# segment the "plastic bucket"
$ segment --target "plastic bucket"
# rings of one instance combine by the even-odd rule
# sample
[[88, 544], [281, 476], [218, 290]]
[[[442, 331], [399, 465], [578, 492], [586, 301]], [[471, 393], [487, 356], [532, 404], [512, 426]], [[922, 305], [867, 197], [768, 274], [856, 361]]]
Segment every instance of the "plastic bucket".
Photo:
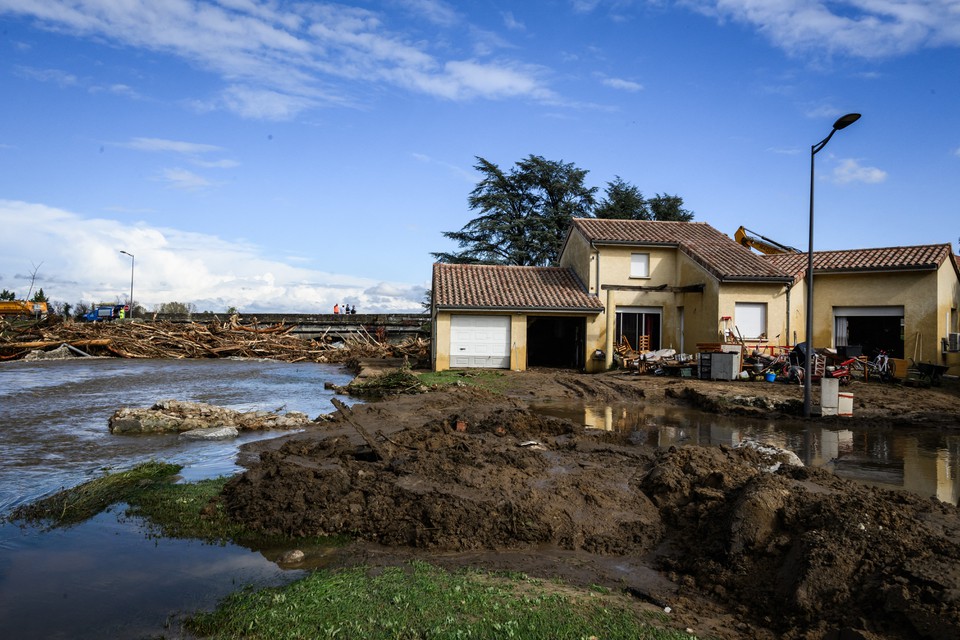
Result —
[[776, 374], [771, 372], [769, 372], [765, 374], [765, 380], [768, 382], [775, 382], [776, 380]]

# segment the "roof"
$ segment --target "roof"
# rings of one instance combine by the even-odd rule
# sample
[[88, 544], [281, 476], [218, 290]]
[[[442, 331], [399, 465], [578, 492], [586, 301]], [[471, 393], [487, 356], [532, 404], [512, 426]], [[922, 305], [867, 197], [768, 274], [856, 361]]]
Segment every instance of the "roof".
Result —
[[[895, 247], [813, 252], [814, 271], [821, 273], [842, 273], [888, 271], [915, 271], [936, 270], [947, 260], [953, 258], [956, 264], [956, 258], [947, 244]], [[806, 253], [798, 254], [778, 254], [762, 256], [763, 259], [798, 278], [802, 277], [806, 269], [808, 257]]]
[[570, 233], [577, 230], [589, 241], [595, 244], [607, 244], [675, 247], [700, 265], [720, 281], [768, 281], [791, 282], [792, 276], [777, 265], [766, 262], [758, 255], [709, 225], [701, 222], [678, 222], [574, 218]]
[[571, 269], [558, 267], [537, 267], [435, 263], [433, 267], [433, 298], [437, 308], [452, 308], [569, 311], [600, 313], [604, 306], [597, 297], [588, 293], [582, 282]]

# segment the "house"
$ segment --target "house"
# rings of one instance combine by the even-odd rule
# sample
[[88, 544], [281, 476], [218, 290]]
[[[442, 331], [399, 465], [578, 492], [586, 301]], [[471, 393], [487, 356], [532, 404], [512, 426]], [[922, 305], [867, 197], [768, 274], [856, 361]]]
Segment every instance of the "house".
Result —
[[[957, 314], [960, 303], [960, 268], [949, 244], [813, 252], [814, 292], [813, 345], [845, 349], [849, 353], [871, 354], [882, 348], [893, 357], [947, 366], [955, 370], [960, 366], [960, 319]], [[807, 254], [780, 254], [763, 257], [772, 265], [793, 275], [796, 283], [793, 287], [795, 299], [805, 299]]]
[[[805, 341], [806, 287], [806, 254], [757, 255], [706, 223], [594, 219], [580, 218], [572, 220], [556, 268], [442, 264], [433, 265], [433, 368], [494, 367], [522, 370], [530, 366], [556, 366], [598, 371], [611, 367], [615, 346], [624, 339], [630, 344], [694, 354], [703, 343], [740, 341], [755, 345], [790, 345]], [[960, 353], [952, 354], [950, 340], [959, 341], [957, 310], [960, 297], [960, 267], [948, 244], [928, 246], [815, 253], [814, 347], [883, 348], [918, 360], [960, 368]]]

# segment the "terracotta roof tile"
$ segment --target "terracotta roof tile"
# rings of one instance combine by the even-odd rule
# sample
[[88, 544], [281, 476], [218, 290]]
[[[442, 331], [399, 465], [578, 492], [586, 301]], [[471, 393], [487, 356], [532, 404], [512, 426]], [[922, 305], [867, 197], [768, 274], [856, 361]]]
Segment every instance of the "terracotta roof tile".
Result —
[[603, 306], [597, 297], [589, 294], [580, 280], [571, 269], [556, 267], [531, 267], [488, 265], [471, 265], [436, 263], [433, 267], [433, 293], [435, 303], [442, 308], [531, 309], [554, 310], [574, 310], [596, 312], [602, 311]]
[[[896, 247], [814, 252], [814, 271], [819, 272], [831, 273], [869, 271], [934, 270], [953, 255], [949, 244]], [[806, 253], [798, 254], [778, 254], [761, 257], [778, 268], [799, 277], [805, 272], [808, 258]]]
[[573, 229], [577, 229], [590, 241], [603, 244], [622, 244], [644, 246], [675, 246], [722, 281], [737, 280], [770, 280], [787, 281], [791, 279], [790, 275], [706, 223], [623, 220], [576, 218], [573, 222]]

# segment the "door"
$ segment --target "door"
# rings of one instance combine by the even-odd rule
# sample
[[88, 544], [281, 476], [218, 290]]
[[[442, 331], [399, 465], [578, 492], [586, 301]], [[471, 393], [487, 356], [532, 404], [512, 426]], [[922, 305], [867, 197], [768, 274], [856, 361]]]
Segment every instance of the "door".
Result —
[[453, 315], [451, 321], [450, 367], [455, 368], [510, 368], [510, 316], [487, 316]]

